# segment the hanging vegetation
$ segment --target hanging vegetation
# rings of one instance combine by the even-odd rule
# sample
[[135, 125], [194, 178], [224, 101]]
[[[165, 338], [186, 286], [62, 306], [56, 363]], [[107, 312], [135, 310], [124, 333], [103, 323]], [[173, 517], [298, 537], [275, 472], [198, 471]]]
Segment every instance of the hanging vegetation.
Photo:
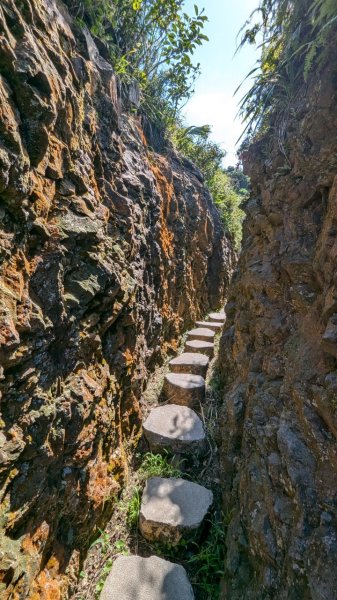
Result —
[[257, 66], [246, 77], [254, 76], [254, 83], [241, 101], [241, 113], [246, 123], [245, 135], [249, 138], [258, 132], [262, 133], [271, 126], [282, 128], [284, 117], [293, 105], [296, 94], [301, 93], [312, 69], [324, 58], [326, 41], [332, 29], [337, 27], [337, 0], [261, 0], [259, 7], [254, 11], [242, 31], [242, 37], [239, 48], [246, 44], [257, 44], [261, 51], [261, 57]]
[[109, 0], [67, 0], [72, 13], [80, 24], [88, 26], [92, 34], [105, 43], [115, 72], [126, 82], [136, 81], [140, 88], [142, 106], [151, 120], [160, 126], [164, 127], [175, 120], [181, 104], [189, 98], [192, 92], [194, 81], [199, 71], [199, 66], [191, 61], [196, 48], [208, 39], [203, 30], [207, 17], [195, 4], [193, 17], [184, 12], [184, 0]]

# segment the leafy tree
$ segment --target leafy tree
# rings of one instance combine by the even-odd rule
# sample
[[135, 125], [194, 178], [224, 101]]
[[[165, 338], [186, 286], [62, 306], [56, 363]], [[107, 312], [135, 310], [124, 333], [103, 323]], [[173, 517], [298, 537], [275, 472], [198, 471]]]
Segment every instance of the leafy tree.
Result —
[[137, 81], [141, 89], [143, 102], [155, 120], [163, 116], [165, 122], [170, 115], [171, 122], [174, 119], [182, 102], [190, 96], [195, 78], [199, 71], [199, 65], [193, 64], [192, 57], [197, 46], [208, 40], [203, 30], [207, 17], [195, 4], [193, 16], [188, 15], [183, 9], [185, 0], [67, 0], [73, 13], [81, 24], [86, 24], [94, 35], [106, 43], [116, 72], [127, 81]]
[[233, 186], [233, 183], [230, 177], [226, 171], [222, 169], [218, 169], [215, 174], [211, 183], [210, 189], [215, 203], [219, 210], [225, 227], [232, 236], [236, 250], [240, 248], [242, 237], [242, 226], [245, 215], [244, 211], [241, 209], [241, 205], [248, 195], [248, 191], [238, 190]]
[[231, 167], [224, 169], [222, 164], [225, 153], [218, 144], [210, 140], [211, 128], [207, 125], [196, 127], [184, 127], [181, 122], [171, 129], [171, 138], [177, 150], [194, 162], [204, 175], [206, 183], [212, 195], [214, 201], [220, 213], [226, 231], [231, 235], [236, 249], [240, 247], [242, 236], [242, 225], [244, 217], [244, 213], [240, 207], [248, 195], [249, 183], [248, 179], [239, 168]]
[[210, 141], [210, 135], [211, 131], [210, 127], [206, 125], [199, 127], [185, 127], [177, 121], [171, 129], [171, 138], [174, 144], [181, 153], [195, 163], [202, 173], [206, 182], [209, 186], [216, 172], [221, 166], [225, 153], [217, 143]]
[[250, 183], [249, 179], [243, 172], [239, 165], [237, 167], [229, 166], [225, 171], [229, 177], [235, 190], [243, 195], [245, 195], [249, 191], [250, 187]]

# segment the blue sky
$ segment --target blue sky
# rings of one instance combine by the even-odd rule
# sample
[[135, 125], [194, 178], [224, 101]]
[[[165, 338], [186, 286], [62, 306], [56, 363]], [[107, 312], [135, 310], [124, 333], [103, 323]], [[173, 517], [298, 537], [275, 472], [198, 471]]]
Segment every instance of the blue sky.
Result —
[[254, 65], [258, 57], [253, 47], [247, 47], [243, 49], [235, 56], [238, 32], [253, 10], [259, 5], [259, 0], [185, 0], [186, 12], [192, 15], [194, 3], [200, 8], [204, 8], [209, 20], [204, 30], [210, 41], [201, 46], [194, 56], [196, 62], [200, 62], [202, 72], [195, 86], [195, 93], [183, 110], [188, 125], [199, 125], [208, 124], [212, 126], [212, 138], [228, 152], [224, 164], [229, 165], [237, 164], [235, 144], [242, 131], [242, 125], [239, 119], [235, 119], [238, 109], [237, 105], [241, 94], [241, 89], [238, 96], [233, 97], [234, 91]]

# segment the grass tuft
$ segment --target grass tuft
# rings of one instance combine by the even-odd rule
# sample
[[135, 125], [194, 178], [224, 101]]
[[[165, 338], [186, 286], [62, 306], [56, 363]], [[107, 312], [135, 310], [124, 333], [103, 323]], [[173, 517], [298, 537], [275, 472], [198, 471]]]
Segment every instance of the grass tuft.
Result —
[[181, 477], [182, 474], [180, 470], [175, 467], [169, 462], [168, 455], [164, 455], [148, 453], [144, 455], [144, 459], [138, 471], [139, 480], [144, 481], [152, 477]]

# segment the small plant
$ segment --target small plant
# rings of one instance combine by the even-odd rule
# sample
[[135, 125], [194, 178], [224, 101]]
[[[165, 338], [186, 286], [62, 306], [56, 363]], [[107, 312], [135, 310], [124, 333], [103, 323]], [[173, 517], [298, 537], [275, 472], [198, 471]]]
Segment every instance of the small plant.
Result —
[[[100, 544], [102, 553], [105, 554], [109, 551], [108, 550], [116, 554], [128, 555], [129, 552], [127, 544], [124, 540], [117, 540], [112, 547], [108, 534], [100, 532], [102, 533], [100, 538], [92, 545]], [[97, 583], [95, 587], [95, 597], [98, 599], [101, 593], [105, 582], [112, 568], [113, 562], [113, 558], [109, 557], [106, 561], [100, 573]], [[81, 576], [84, 577], [85, 573]]]
[[193, 572], [192, 579], [194, 584], [200, 592], [200, 596], [205, 600], [218, 600], [220, 596], [220, 583], [224, 573], [225, 531], [225, 527], [222, 521], [212, 519], [208, 538], [200, 546], [196, 544], [196, 554], [191, 556], [187, 562]]
[[96, 598], [98, 599], [101, 593], [104, 586], [104, 584], [112, 568], [113, 563], [113, 559], [108, 559], [105, 564], [100, 574], [100, 576], [96, 585], [95, 591], [96, 593]]
[[137, 486], [134, 490], [130, 499], [126, 503], [125, 505], [126, 519], [128, 527], [131, 528], [137, 527], [139, 517], [141, 500], [141, 490]]
[[144, 481], [151, 477], [181, 477], [182, 474], [180, 470], [176, 468], [170, 463], [167, 455], [164, 455], [148, 453], [144, 455], [144, 459], [139, 469], [138, 473], [140, 480]]
[[118, 554], [127, 555], [129, 554], [129, 551], [128, 546], [125, 540], [117, 540], [114, 545], [114, 548]]
[[209, 385], [214, 393], [218, 395], [219, 394], [223, 392], [224, 386], [223, 379], [220, 373], [219, 372], [215, 372], [209, 382]]
[[111, 548], [111, 542], [109, 534], [99, 529], [100, 535], [100, 536], [91, 546], [91, 548], [95, 546], [100, 546], [101, 551], [103, 555], [107, 554], [108, 552]]

